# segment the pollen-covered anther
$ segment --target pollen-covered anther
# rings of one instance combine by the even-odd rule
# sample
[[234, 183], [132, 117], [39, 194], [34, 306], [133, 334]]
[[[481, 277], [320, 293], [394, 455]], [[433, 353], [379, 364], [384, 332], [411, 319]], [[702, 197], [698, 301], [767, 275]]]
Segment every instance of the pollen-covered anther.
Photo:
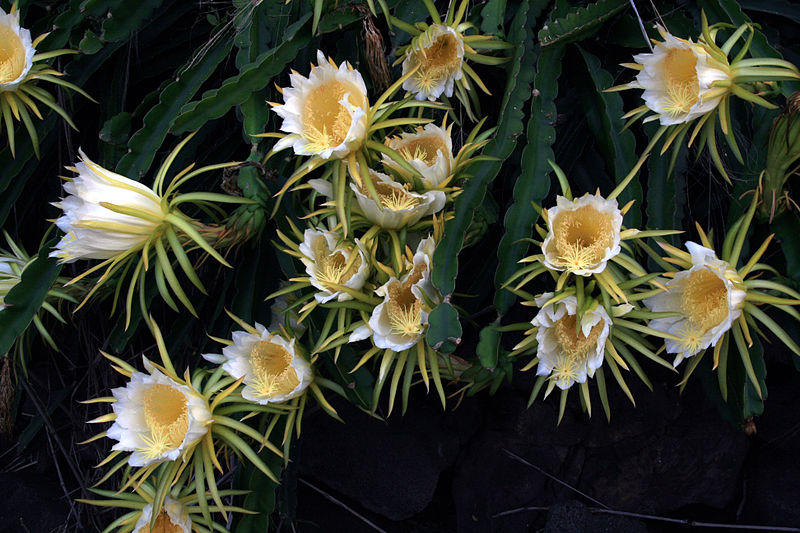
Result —
[[355, 259], [348, 265], [348, 260], [341, 250], [331, 250], [324, 235], [320, 235], [313, 241], [313, 248], [315, 253], [316, 265], [316, 280], [321, 284], [335, 290], [331, 285], [341, 285], [352, 278], [358, 271], [362, 262], [360, 256], [356, 255]]
[[425, 328], [421, 322], [421, 303], [411, 290], [411, 287], [421, 278], [422, 272], [417, 273], [416, 268], [403, 284], [398, 281], [388, 286], [389, 301], [388, 299], [387, 309], [393, 333], [400, 335], [417, 335]]
[[[381, 206], [392, 211], [400, 211], [414, 208], [422, 203], [422, 198], [410, 195], [404, 187], [400, 187], [385, 183], [377, 182], [374, 185]], [[370, 192], [366, 186], [361, 186], [360, 189], [365, 196], [370, 196]]]

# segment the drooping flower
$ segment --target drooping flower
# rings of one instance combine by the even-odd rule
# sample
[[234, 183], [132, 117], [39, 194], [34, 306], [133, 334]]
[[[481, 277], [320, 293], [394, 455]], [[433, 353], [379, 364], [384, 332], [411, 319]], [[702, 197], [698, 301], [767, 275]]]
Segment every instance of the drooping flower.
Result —
[[299, 352], [294, 337], [289, 342], [281, 336], [273, 333], [257, 322], [250, 331], [235, 331], [232, 336], [233, 343], [223, 348], [222, 354], [202, 354], [205, 359], [216, 364], [221, 364], [226, 373], [235, 379], [243, 378], [244, 387], [241, 394], [246, 400], [263, 405], [285, 402], [301, 395], [312, 382], [313, 374], [311, 366]]
[[[423, 128], [419, 128], [413, 133], [403, 133], [398, 137], [386, 137], [385, 144], [398, 153], [423, 176], [423, 181], [428, 188], [435, 188], [450, 176], [455, 166], [455, 161], [452, 150], [452, 142], [449, 128], [440, 127], [434, 124], [428, 124]], [[390, 168], [397, 174], [408, 180], [412, 179], [412, 174], [384, 153], [382, 160], [385, 167]]]
[[195, 390], [186, 384], [178, 382], [162, 373], [147, 359], [143, 358], [148, 373], [133, 372], [127, 385], [111, 391], [115, 400], [111, 405], [115, 416], [113, 425], [107, 430], [107, 436], [118, 442], [111, 449], [132, 452], [127, 463], [135, 467], [142, 467], [166, 461], [173, 461], [188, 454], [207, 433], [213, 420], [207, 400]]
[[151, 502], [144, 506], [139, 517], [134, 526], [133, 533], [191, 533], [192, 527], [192, 521], [185, 507], [179, 502], [167, 497], [165, 500], [157, 517], [153, 528], [150, 527], [153, 511], [153, 506]]
[[631, 88], [644, 89], [642, 97], [649, 109], [658, 114], [659, 121], [663, 126], [688, 122], [711, 111], [719, 105], [726, 91], [721, 91], [714, 82], [731, 81], [731, 68], [726, 60], [716, 59], [702, 42], [696, 43], [673, 36], [662, 27], [657, 26], [665, 41], [655, 42], [656, 46], [653, 52], [635, 55], [633, 60], [642, 67], [635, 80], [627, 85]]
[[557, 206], [547, 210], [548, 232], [542, 246], [545, 266], [553, 270], [568, 271], [581, 276], [588, 276], [602, 272], [606, 267], [607, 262], [620, 252], [620, 236], [623, 217], [616, 199], [606, 199], [599, 195], [586, 194], [582, 197], [571, 201], [561, 195], [557, 196]]
[[291, 86], [282, 89], [284, 105], [273, 104], [273, 110], [284, 120], [280, 129], [288, 134], [276, 143], [274, 150], [278, 151], [292, 146], [296, 155], [318, 156], [323, 159], [342, 159], [361, 147], [367, 135], [369, 106], [366, 87], [360, 73], [344, 61], [338, 68], [318, 50], [317, 55], [318, 65], [312, 67], [307, 79], [294, 71], [290, 76]]
[[680, 316], [652, 319], [649, 324], [650, 328], [674, 335], [681, 340], [665, 338], [666, 351], [676, 355], [673, 365], [677, 366], [684, 358], [690, 357], [711, 346], [715, 346], [720, 339], [731, 327], [741, 314], [747, 294], [743, 287], [741, 276], [725, 261], [718, 259], [714, 251], [689, 240], [685, 246], [690, 251], [692, 268], [676, 273], [673, 279], [665, 283], [667, 291], [643, 300], [653, 312], [667, 312], [680, 313]]
[[69, 195], [60, 202], [52, 203], [64, 212], [57, 220], [56, 224], [66, 235], [59, 241], [51, 255], [66, 263], [84, 259], [108, 259], [137, 251], [150, 241], [168, 213], [164, 208], [161, 197], [147, 186], [103, 168], [89, 160], [83, 152], [79, 151], [80, 160], [72, 170], [78, 175], [64, 184], [64, 189]]
[[612, 321], [605, 309], [599, 305], [584, 312], [578, 325], [577, 308], [577, 300], [575, 296], [568, 296], [548, 305], [543, 305], [553, 298], [554, 293], [546, 293], [536, 298], [536, 304], [542, 308], [530, 323], [538, 328], [536, 335], [538, 346], [537, 356], [539, 360], [537, 371], [538, 376], [549, 376], [561, 390], [566, 390], [575, 383], [584, 383], [588, 377], [592, 377], [597, 369], [604, 363], [605, 342], [608, 338]]
[[369, 173], [374, 185], [380, 203], [376, 202], [365, 184], [350, 183], [351, 188], [355, 194], [357, 202], [362, 213], [372, 223], [387, 229], [397, 229], [415, 224], [423, 218], [436, 213], [443, 209], [446, 202], [446, 196], [444, 192], [437, 190], [428, 191], [421, 194], [411, 191], [404, 185], [391, 179], [388, 175], [370, 169]]
[[367, 253], [359, 239], [355, 239], [355, 245], [340, 242], [340, 235], [334, 232], [316, 229], [307, 229], [304, 233], [304, 242], [299, 245], [299, 251], [304, 255], [301, 259], [305, 266], [311, 284], [319, 290], [315, 295], [315, 299], [322, 304], [334, 299], [341, 302], [353, 299], [351, 295], [331, 285], [342, 285], [358, 291], [365, 284], [369, 271], [369, 263], [367, 259]]
[[8, 91], [15, 91], [24, 80], [33, 65], [33, 58], [35, 51], [29, 30], [20, 27], [18, 10], [7, 13], [0, 7], [0, 93]]
[[450, 26], [439, 24], [433, 24], [425, 32], [415, 39], [415, 44], [407, 49], [402, 65], [404, 76], [418, 66], [416, 73], [403, 83], [403, 89], [413, 93], [417, 100], [426, 100], [435, 101], [443, 94], [448, 97], [453, 97], [454, 83], [463, 77], [462, 67], [464, 58], [464, 43], [462, 35]]

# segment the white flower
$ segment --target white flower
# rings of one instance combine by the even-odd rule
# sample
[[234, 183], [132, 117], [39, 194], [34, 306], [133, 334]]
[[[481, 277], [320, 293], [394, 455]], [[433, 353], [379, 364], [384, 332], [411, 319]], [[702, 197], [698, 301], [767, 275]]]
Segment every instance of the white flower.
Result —
[[[50, 255], [58, 258], [63, 262], [71, 262], [81, 259], [108, 259], [142, 247], [152, 236], [167, 213], [162, 207], [161, 198], [149, 187], [103, 168], [90, 161], [83, 152], [79, 150], [80, 160], [72, 170], [78, 175], [64, 184], [64, 190], [70, 195], [53, 205], [63, 210], [63, 214], [55, 223], [65, 234]], [[113, 209], [118, 207], [138, 214], [123, 214]]]
[[15, 91], [31, 69], [35, 52], [31, 38], [30, 31], [19, 26], [19, 11], [7, 13], [0, 7], [0, 93], [7, 91]]
[[366, 87], [360, 73], [344, 61], [338, 68], [318, 50], [318, 66], [312, 66], [308, 79], [295, 72], [290, 75], [291, 87], [282, 88], [284, 105], [274, 105], [273, 109], [283, 120], [280, 130], [290, 134], [281, 139], [274, 147], [275, 152], [292, 146], [296, 155], [314, 155], [324, 159], [341, 159], [360, 147], [366, 137], [369, 106]]
[[446, 25], [432, 25], [425, 32], [415, 39], [415, 44], [408, 49], [402, 65], [402, 73], [405, 75], [419, 65], [419, 70], [403, 83], [403, 89], [413, 93], [417, 100], [426, 100], [435, 101], [443, 93], [448, 97], [452, 97], [455, 82], [463, 77], [462, 67], [465, 48], [462, 35], [451, 27]]
[[431, 304], [435, 305], [440, 299], [430, 279], [432, 255], [436, 244], [431, 236], [421, 241], [418, 246], [409, 272], [399, 280], [393, 276], [382, 286], [375, 291], [377, 295], [384, 297], [384, 301], [374, 309], [367, 325], [355, 330], [348, 341], [352, 342], [372, 336], [374, 345], [379, 348], [392, 350], [397, 352], [413, 347], [423, 336], [427, 326]]
[[709, 54], [703, 44], [675, 37], [659, 26], [664, 42], [655, 42], [656, 47], [652, 53], [634, 55], [634, 60], [643, 67], [635, 80], [628, 84], [629, 87], [644, 89], [642, 96], [648, 108], [658, 114], [661, 125], [668, 125], [686, 123], [715, 109], [719, 104], [723, 96], [712, 85], [715, 81], [731, 80], [731, 73], [729, 65], [716, 60]]
[[[577, 322], [577, 299], [573, 296], [568, 296], [556, 302], [542, 307], [531, 323], [538, 328], [536, 335], [538, 346], [537, 355], [539, 359], [536, 375], [545, 376], [550, 375], [560, 389], [568, 389], [574, 383], [584, 383], [604, 362], [605, 343], [609, 334], [612, 321], [603, 307], [599, 305], [583, 314], [578, 328]], [[545, 293], [535, 299], [537, 305], [541, 307], [554, 296], [554, 293]]]
[[302, 394], [313, 378], [313, 373], [310, 365], [298, 352], [295, 346], [296, 338], [288, 341], [281, 336], [272, 333], [261, 324], [255, 323], [255, 332], [235, 331], [232, 335], [233, 344], [223, 348], [222, 354], [203, 354], [203, 358], [215, 364], [221, 364], [226, 373], [236, 379], [244, 378], [242, 396], [247, 400], [261, 405], [284, 402]]
[[437, 213], [445, 206], [446, 196], [443, 191], [433, 190], [420, 194], [407, 190], [404, 185], [393, 180], [387, 175], [370, 169], [369, 172], [376, 190], [380, 203], [376, 203], [366, 186], [360, 186], [354, 183], [349, 184], [355, 194], [360, 210], [369, 221], [385, 229], [397, 229], [417, 223], [422, 218]]
[[24, 269], [26, 265], [25, 261], [14, 257], [0, 257], [0, 312], [7, 307], [4, 300], [9, 291], [21, 280], [21, 273]]
[[605, 268], [608, 261], [620, 252], [620, 233], [623, 217], [618, 207], [616, 199], [608, 200], [599, 195], [586, 194], [582, 197], [571, 201], [562, 196], [557, 196], [557, 206], [547, 210], [548, 224], [548, 233], [542, 245], [544, 256], [544, 265], [548, 268], [559, 271], [569, 271], [577, 275], [586, 276], [602, 272]]
[[358, 291], [364, 284], [369, 273], [369, 264], [366, 251], [360, 240], [355, 239], [355, 246], [345, 243], [341, 243], [339, 234], [322, 230], [307, 229], [304, 233], [304, 241], [300, 244], [299, 249], [303, 256], [301, 260], [306, 267], [306, 272], [309, 276], [311, 284], [319, 290], [315, 295], [316, 300], [321, 303], [325, 303], [331, 300], [344, 301], [351, 300], [352, 296], [345, 292], [330, 288], [331, 284], [345, 286]]
[[[446, 129], [433, 124], [427, 124], [424, 129], [420, 128], [415, 133], [403, 133], [398, 137], [386, 137], [385, 144], [390, 148], [396, 151], [412, 166], [422, 174], [424, 183], [430, 188], [435, 188], [444, 180], [449, 177], [455, 164], [452, 149], [452, 142], [450, 134], [450, 128]], [[384, 154], [382, 161], [385, 167], [390, 168], [396, 173], [407, 180], [411, 179], [412, 174]]]
[[673, 279], [664, 281], [668, 291], [643, 300], [653, 312], [677, 312], [680, 316], [650, 320], [649, 328], [677, 336], [682, 340], [665, 339], [667, 353], [677, 354], [672, 366], [677, 366], [682, 360], [716, 344], [741, 314], [746, 292], [742, 287], [742, 280], [738, 273], [726, 262], [717, 258], [715, 252], [689, 240], [685, 245], [690, 253], [693, 266], [688, 270], [676, 273]]
[[173, 461], [190, 451], [208, 432], [208, 426], [213, 422], [207, 401], [198, 393], [188, 386], [178, 383], [158, 370], [145, 357], [144, 364], [149, 373], [135, 372], [131, 375], [129, 383], [124, 387], [116, 388], [111, 391], [116, 401], [111, 405], [117, 418], [107, 432], [108, 437], [118, 441], [111, 450], [133, 451], [128, 460], [130, 466], [141, 467], [165, 461]]
[[156, 520], [154, 528], [151, 531], [150, 524], [153, 512], [153, 507], [152, 503], [148, 503], [142, 510], [141, 514], [133, 529], [133, 533], [191, 533], [192, 524], [191, 519], [185, 507], [178, 502], [167, 496]]

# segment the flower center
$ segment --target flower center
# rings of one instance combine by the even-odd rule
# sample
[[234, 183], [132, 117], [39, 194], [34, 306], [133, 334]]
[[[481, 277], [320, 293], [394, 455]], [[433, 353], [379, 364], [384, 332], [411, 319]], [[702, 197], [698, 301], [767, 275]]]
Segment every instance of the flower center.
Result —
[[136, 533], [183, 533], [184, 531], [179, 525], [175, 525], [171, 520], [167, 512], [163, 508], [160, 512], [152, 529], [147, 524], [140, 528]]
[[340, 102], [346, 97], [348, 103], [356, 107], [366, 107], [366, 101], [358, 88], [350, 84], [336, 80], [333, 80], [313, 88], [306, 98], [302, 115], [303, 135], [309, 141], [312, 150], [319, 151], [341, 145], [345, 141], [353, 120], [349, 109]]
[[[422, 203], [422, 199], [411, 195], [408, 192], [404, 187], [399, 187], [389, 184], [381, 182], [375, 182], [374, 184], [381, 207], [393, 211], [401, 211], [411, 209]], [[359, 185], [360, 192], [371, 199], [372, 197], [368, 189], [363, 185]]]
[[[461, 69], [462, 59], [459, 55], [459, 38], [448, 32], [438, 36], [429, 45], [413, 51], [413, 64], [420, 64], [421, 66], [414, 76], [418, 86], [428, 90], [435, 87]], [[427, 36], [421, 36], [423, 40]]]
[[328, 246], [326, 238], [320, 235], [312, 244], [315, 255], [316, 271], [316, 278], [319, 283], [325, 286], [332, 285], [341, 285], [347, 282], [357, 273], [361, 263], [361, 258], [357, 253], [351, 256], [352, 261], [348, 261], [348, 259], [340, 249], [331, 250]]
[[294, 390], [300, 383], [295, 369], [291, 366], [292, 356], [284, 347], [275, 343], [261, 340], [255, 345], [250, 354], [250, 363], [254, 377], [252, 383], [249, 383], [254, 390], [255, 396], [266, 399], [279, 395], [288, 394]]
[[146, 446], [142, 451], [153, 459], [168, 451], [172, 451], [180, 446], [184, 439], [189, 427], [189, 420], [188, 403], [184, 393], [169, 385], [161, 384], [156, 384], [150, 386], [144, 393], [144, 417], [151, 434], [150, 438], [144, 438]]
[[0, 25], [0, 83], [7, 83], [15, 80], [21, 76], [24, 70], [26, 61], [26, 52], [22, 41], [15, 31], [7, 26]]
[[582, 364], [587, 358], [590, 352], [595, 352], [598, 338], [603, 329], [604, 324], [602, 320], [593, 326], [588, 336], [585, 336], [580, 328], [577, 324], [576, 315], [565, 315], [552, 326], [555, 336], [560, 348], [560, 351], [571, 364], [573, 366]]
[[571, 270], [578, 270], [598, 264], [604, 259], [606, 250], [612, 248], [614, 241], [614, 232], [612, 214], [601, 212], [590, 206], [584, 206], [575, 210], [565, 211], [552, 220], [552, 224], [558, 261], [564, 266]]
[[666, 107], [665, 112], [674, 116], [688, 113], [699, 98], [699, 84], [696, 71], [697, 59], [695, 55], [690, 49], [672, 48], [668, 52], [664, 62], [663, 74], [666, 82]]
[[426, 264], [417, 264], [404, 282], [397, 281], [388, 286], [389, 299], [386, 307], [388, 312], [392, 332], [399, 335], [415, 336], [420, 334], [424, 328], [421, 315], [422, 302], [411, 291], [412, 286], [421, 280], [424, 273], [427, 269]]
[[417, 137], [406, 142], [400, 147], [399, 152], [406, 160], [422, 160], [427, 166], [431, 166], [436, 163], [438, 155], [437, 151], [441, 151], [444, 155], [448, 150], [443, 140], [437, 136], [425, 136], [421, 137]]
[[684, 314], [688, 317], [690, 322], [699, 326], [703, 330], [701, 335], [720, 324], [728, 315], [728, 294], [723, 280], [707, 267], [691, 272], [686, 280], [681, 299], [681, 308]]

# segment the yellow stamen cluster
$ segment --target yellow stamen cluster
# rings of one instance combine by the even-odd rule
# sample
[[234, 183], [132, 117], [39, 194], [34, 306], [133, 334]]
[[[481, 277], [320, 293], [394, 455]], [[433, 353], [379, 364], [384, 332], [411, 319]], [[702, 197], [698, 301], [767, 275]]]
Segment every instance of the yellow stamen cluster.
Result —
[[319, 235], [312, 244], [315, 255], [316, 276], [315, 277], [318, 282], [332, 290], [337, 290], [330, 285], [342, 285], [351, 279], [358, 271], [361, 265], [361, 259], [357, 252], [349, 263], [345, 256], [341, 250], [331, 250], [328, 246], [326, 238], [322, 235]]
[[699, 84], [696, 69], [697, 59], [693, 52], [688, 49], [671, 48], [668, 52], [664, 62], [663, 73], [667, 95], [667, 101], [665, 111], [668, 115], [676, 116], [688, 113], [694, 104], [698, 102]]
[[575, 270], [589, 267], [602, 261], [607, 249], [613, 246], [614, 238], [614, 231], [611, 214], [600, 212], [590, 206], [585, 206], [574, 210], [560, 213], [558, 217], [551, 221], [558, 260], [565, 267]]
[[271, 342], [262, 340], [255, 344], [250, 354], [250, 362], [254, 378], [250, 385], [254, 390], [256, 396], [267, 399], [279, 394], [288, 394], [298, 386], [299, 382], [296, 370], [291, 366], [292, 356], [286, 349], [279, 345]]
[[566, 315], [551, 326], [559, 347], [559, 352], [552, 370], [551, 379], [557, 382], [575, 381], [579, 374], [579, 370], [586, 362], [590, 354], [595, 351], [598, 338], [603, 329], [603, 322], [596, 324], [591, 330], [588, 336], [584, 336], [582, 331], [577, 323], [575, 315]]
[[703, 334], [718, 325], [727, 317], [729, 311], [727, 297], [727, 290], [723, 281], [712, 271], [704, 268], [691, 272], [686, 280], [681, 299], [681, 310], [693, 324], [698, 325]]
[[180, 391], [168, 385], [160, 384], [153, 384], [143, 393], [144, 413], [145, 420], [151, 436], [143, 438], [146, 446], [140, 451], [150, 459], [158, 457], [164, 453], [178, 448], [182, 443], [189, 428], [188, 403], [184, 394]]
[[148, 524], [138, 529], [137, 533], [183, 533], [183, 530], [180, 526], [173, 524], [167, 512], [163, 508], [159, 514], [153, 527], [151, 529]]
[[413, 139], [405, 143], [398, 151], [407, 160], [420, 160], [429, 166], [436, 162], [439, 149], [443, 153], [447, 153], [447, 147], [441, 138], [437, 136], [427, 136]]
[[412, 64], [422, 65], [414, 75], [414, 79], [417, 85], [425, 90], [429, 90], [439, 85], [441, 81], [451, 76], [461, 68], [461, 59], [458, 55], [458, 42], [456, 37], [450, 33], [446, 33], [437, 37], [428, 47], [421, 47], [412, 53]]
[[0, 83], [7, 83], [16, 80], [22, 73], [25, 67], [25, 59], [26, 57], [25, 48], [19, 36], [10, 28], [6, 26], [0, 26]]
[[350, 129], [352, 118], [348, 109], [340, 103], [346, 96], [351, 105], [364, 107], [366, 102], [359, 98], [360, 93], [358, 89], [340, 81], [331, 81], [313, 89], [306, 98], [302, 116], [302, 122], [304, 127], [303, 136], [310, 142], [309, 149], [319, 151], [341, 145], [345, 140]]
[[387, 304], [389, 319], [393, 333], [401, 335], [419, 335], [425, 327], [422, 323], [421, 312], [422, 303], [411, 291], [412, 286], [421, 280], [424, 273], [427, 269], [426, 264], [418, 264], [404, 282], [397, 281], [388, 286], [389, 300]]
[[[403, 187], [399, 187], [384, 183], [376, 183], [374, 184], [381, 207], [394, 211], [400, 211], [410, 209], [420, 204], [422, 200], [409, 194], [407, 190]], [[359, 188], [362, 194], [371, 198], [369, 191], [366, 186], [360, 185]]]

